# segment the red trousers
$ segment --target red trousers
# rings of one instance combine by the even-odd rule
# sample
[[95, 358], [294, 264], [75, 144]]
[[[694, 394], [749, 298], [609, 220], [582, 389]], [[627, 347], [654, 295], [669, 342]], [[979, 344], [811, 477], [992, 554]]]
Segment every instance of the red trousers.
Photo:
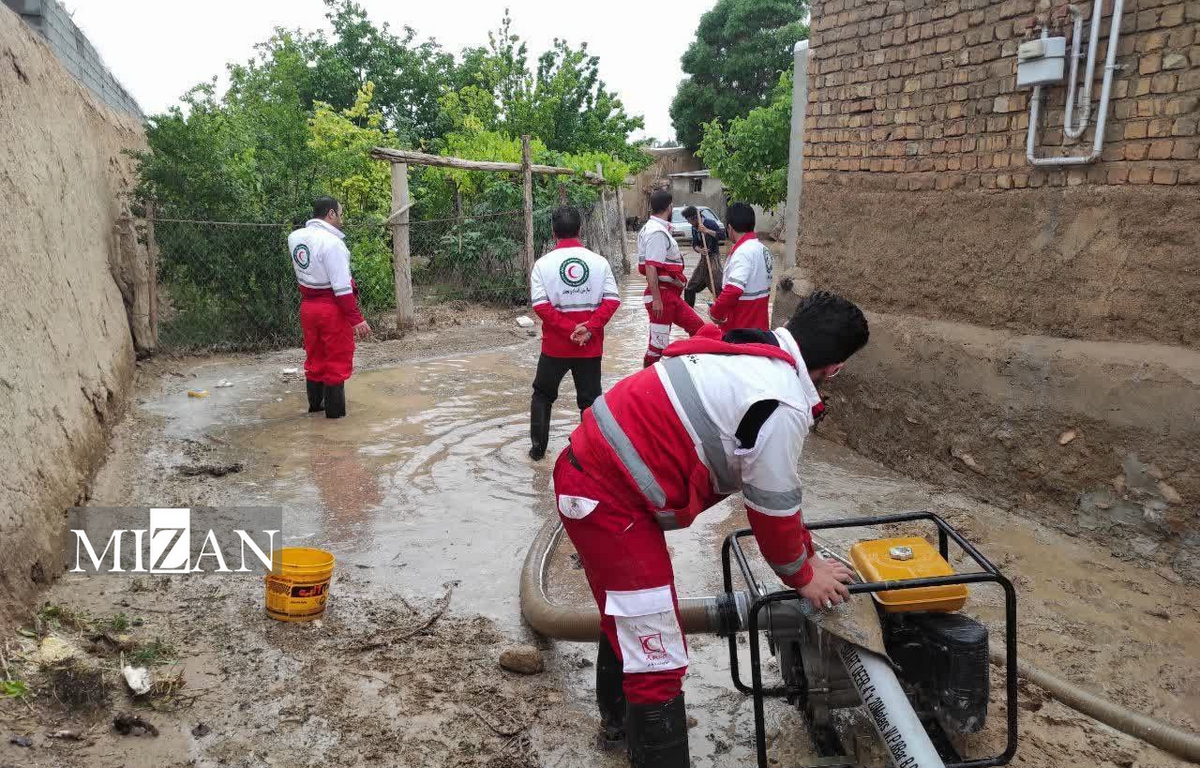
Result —
[[660, 285], [660, 295], [662, 302], [662, 312], [656, 317], [652, 307], [652, 295], [647, 291], [643, 298], [650, 319], [648, 348], [644, 360], [644, 365], [649, 366], [661, 359], [662, 352], [669, 343], [672, 325], [678, 325], [692, 336], [705, 323], [683, 299], [681, 290]]
[[662, 529], [654, 520], [642, 497], [617, 489], [611, 481], [596, 480], [571, 462], [568, 450], [561, 453], [554, 468], [553, 481], [560, 518], [577, 551], [601, 615], [601, 626], [610, 644], [622, 662], [624, 672], [623, 687], [627, 701], [642, 704], [662, 704], [678, 696], [688, 662], [687, 647], [678, 616], [678, 605], [671, 562]]
[[304, 367], [306, 379], [330, 385], [340, 385], [352, 375], [355, 344], [353, 328], [345, 318], [340, 308], [332, 300], [314, 299], [304, 299], [300, 306], [300, 317], [306, 358]]

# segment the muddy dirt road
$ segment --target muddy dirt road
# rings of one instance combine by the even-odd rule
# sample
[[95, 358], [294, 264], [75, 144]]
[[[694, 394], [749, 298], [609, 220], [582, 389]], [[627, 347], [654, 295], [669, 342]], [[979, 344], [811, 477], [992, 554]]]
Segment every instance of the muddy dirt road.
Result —
[[[280, 373], [303, 362], [299, 352], [193, 361], [144, 371], [138, 406], [117, 434], [112, 457], [93, 488], [92, 504], [283, 506], [288, 543], [323, 547], [340, 560], [327, 616], [318, 626], [273, 623], [262, 611], [262, 582], [252, 578], [63, 578], [44, 598], [50, 606], [27, 634], [59, 636], [74, 647], [81, 663], [103, 672], [104, 689], [96, 702], [72, 706], [49, 674], [37, 668], [37, 637], [8, 637], [5, 654], [14, 676], [28, 678], [37, 696], [0, 700], [0, 765], [112, 767], [125, 766], [623, 766], [623, 757], [596, 751], [590, 645], [539, 641], [522, 625], [517, 598], [518, 571], [532, 535], [553, 511], [549, 461], [528, 460], [528, 395], [538, 347], [502, 313], [456, 325], [451, 320], [398, 342], [363, 346], [359, 371], [347, 386], [349, 417], [339, 422], [306, 415], [302, 379]], [[1200, 729], [1200, 590], [1183, 587], [1170, 572], [1147, 570], [1038, 524], [1039, 510], [1007, 512], [976, 497], [910, 481], [816, 436], [805, 451], [806, 517], [818, 519], [928, 508], [949, 517], [1014, 579], [1020, 592], [1021, 654], [1036, 664], [1177, 725]], [[1176, 766], [1180, 761], [1078, 715], [1023, 683], [1019, 765]], [[695, 766], [752, 766], [753, 723], [750, 703], [729, 685], [725, 646], [712, 638], [694, 637], [687, 685]], [[746, 523], [732, 500], [702, 516], [694, 528], [670, 535], [680, 594], [707, 594], [719, 589], [718, 548], [725, 533]], [[647, 330], [638, 277], [633, 275], [607, 338], [605, 386], [639, 367]], [[143, 702], [133, 702], [115, 677], [120, 652], [143, 653], [157, 647], [155, 675], [175, 682]], [[788, 765], [805, 752], [800, 716], [780, 705], [771, 707], [769, 735], [775, 764]], [[498, 668], [499, 653], [516, 642], [540, 644], [547, 671], [522, 677]], [[560, 600], [586, 598], [567, 546], [556, 560], [554, 590]], [[568, 378], [555, 411], [551, 450], [560, 450], [578, 418]], [[159, 736], [119, 735], [110, 724], [117, 711], [136, 711], [158, 727]], [[968, 609], [999, 632], [999, 595], [975, 588]], [[967, 745], [974, 756], [1000, 750], [1002, 711], [997, 704], [988, 730]], [[181, 467], [241, 467], [220, 477], [180, 475]], [[81, 735], [77, 742], [47, 736], [63, 728]], [[197, 386], [211, 395], [197, 401], [184, 395]], [[30, 748], [8, 743], [10, 735], [30, 738]]]

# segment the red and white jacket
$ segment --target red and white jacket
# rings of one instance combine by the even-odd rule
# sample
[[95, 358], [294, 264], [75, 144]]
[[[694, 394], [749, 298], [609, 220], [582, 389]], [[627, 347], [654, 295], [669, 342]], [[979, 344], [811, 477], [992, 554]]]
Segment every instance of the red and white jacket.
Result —
[[350, 253], [344, 242], [344, 233], [322, 219], [309, 219], [304, 228], [293, 231], [288, 238], [288, 247], [299, 288], [302, 301], [324, 300], [336, 303], [351, 326], [359, 325], [363, 320], [356, 298], [357, 291], [352, 279], [350, 269]]
[[638, 259], [638, 272], [644, 276], [648, 265], [656, 267], [660, 285], [682, 291], [688, 282], [684, 270], [684, 258], [674, 238], [669, 223], [652, 215], [639, 232], [637, 241]]
[[757, 238], [755, 234], [749, 233], [741, 237], [733, 247], [728, 258], [724, 274], [724, 288], [710, 309], [711, 318], [725, 329], [750, 328], [769, 330], [769, 300], [772, 284], [773, 258], [771, 253]]
[[[625, 379], [594, 402], [571, 437], [571, 450], [589, 475], [609, 478], [631, 501], [642, 506], [666, 530], [689, 526], [698, 514], [740, 489], [745, 497], [748, 518], [764, 557], [785, 583], [798, 588], [812, 579], [812, 540], [801, 518], [802, 485], [798, 465], [804, 441], [813, 424], [813, 409], [821, 403], [792, 335], [783, 328], [773, 332], [778, 346], [766, 343], [731, 344], [720, 340], [721, 330], [709, 324], [694, 337], [668, 346], [662, 361]], [[736, 434], [751, 407], [768, 400], [779, 403], [761, 425], [752, 445], [742, 445]]]
[[[557, 247], [536, 261], [531, 274], [531, 304], [543, 322], [542, 353], [554, 357], [599, 357], [603, 351], [603, 329], [620, 305], [616, 279], [606, 258], [586, 249], [578, 239], [558, 240]], [[592, 332], [592, 338], [582, 346], [577, 344], [569, 337], [581, 322]]]

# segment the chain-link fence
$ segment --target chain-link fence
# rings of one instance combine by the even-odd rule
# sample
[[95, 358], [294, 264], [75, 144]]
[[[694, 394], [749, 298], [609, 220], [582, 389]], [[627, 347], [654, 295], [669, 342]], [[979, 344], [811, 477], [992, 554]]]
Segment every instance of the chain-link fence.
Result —
[[[492, 303], [522, 303], [527, 297], [527, 278], [524, 265], [525, 220], [522, 210], [411, 222], [409, 235], [414, 293], [418, 301], [465, 300]], [[549, 211], [534, 211], [535, 253], [549, 232]]]
[[[251, 349], [297, 345], [302, 340], [298, 322], [299, 297], [286, 242], [292, 227], [281, 224], [194, 221], [163, 218], [154, 220], [154, 235], [158, 248], [158, 297], [159, 349], [178, 352]], [[521, 210], [410, 222], [409, 233], [413, 289], [417, 307], [450, 300], [513, 305], [528, 301], [527, 277], [524, 262], [524, 215]], [[391, 226], [350, 224], [344, 228], [361, 310], [376, 329], [385, 332], [394, 326], [395, 293]], [[619, 258], [619, 225], [610, 203], [600, 202], [585, 211], [584, 240], [596, 251]], [[550, 209], [534, 210], [534, 252], [541, 255], [551, 246]]]

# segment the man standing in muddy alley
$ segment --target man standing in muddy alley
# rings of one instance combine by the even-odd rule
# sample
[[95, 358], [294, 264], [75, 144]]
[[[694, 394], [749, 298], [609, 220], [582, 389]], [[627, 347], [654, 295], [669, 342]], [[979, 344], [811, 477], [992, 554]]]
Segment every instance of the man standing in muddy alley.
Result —
[[692, 250], [699, 254], [700, 258], [684, 290], [684, 299], [688, 306], [694, 308], [696, 297], [701, 291], [707, 289], [716, 297], [721, 293], [722, 279], [722, 265], [720, 249], [720, 242], [722, 235], [720, 225], [713, 219], [703, 215], [695, 206], [687, 206], [681, 214], [690, 223], [692, 230]]
[[531, 276], [531, 305], [542, 321], [542, 347], [533, 384], [531, 407], [531, 445], [529, 456], [536, 461], [544, 457], [548, 445], [551, 414], [563, 378], [569, 370], [574, 380], [578, 407], [582, 413], [601, 394], [601, 367], [604, 327], [621, 304], [615, 278], [607, 259], [583, 247], [578, 238], [582, 222], [579, 209], [562, 205], [552, 214], [552, 230], [557, 241], [554, 249], [536, 261]]
[[647, 288], [643, 298], [649, 317], [649, 339], [643, 362], [645, 368], [659, 361], [670, 339], [672, 325], [680, 325], [689, 335], [694, 335], [705, 323], [683, 299], [682, 293], [686, 285], [683, 257], [674, 238], [670, 223], [673, 198], [668, 190], [657, 190], [650, 195], [649, 202], [652, 214], [638, 234], [637, 243], [639, 272], [646, 277]]
[[288, 247], [301, 297], [300, 318], [306, 357], [304, 364], [309, 413], [324, 411], [327, 418], [342, 418], [346, 413], [344, 383], [352, 374], [355, 340], [363, 338], [372, 331], [358, 308], [357, 293], [350, 271], [350, 253], [344, 242], [342, 210], [338, 201], [331, 197], [319, 197], [314, 201], [312, 218], [288, 236]]

